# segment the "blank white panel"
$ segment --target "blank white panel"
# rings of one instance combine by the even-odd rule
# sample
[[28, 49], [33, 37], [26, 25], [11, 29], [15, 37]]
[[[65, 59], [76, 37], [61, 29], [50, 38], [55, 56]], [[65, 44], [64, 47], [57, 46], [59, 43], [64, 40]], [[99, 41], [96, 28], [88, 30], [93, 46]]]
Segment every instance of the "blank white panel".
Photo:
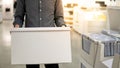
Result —
[[11, 30], [12, 44], [12, 64], [36, 64], [51, 63], [49, 64], [54, 63], [66, 63], [71, 62], [71, 43], [70, 32], [70, 28], [66, 27], [62, 28], [63, 27], [53, 27], [55, 28], [51, 27], [53, 28], [20, 28]]

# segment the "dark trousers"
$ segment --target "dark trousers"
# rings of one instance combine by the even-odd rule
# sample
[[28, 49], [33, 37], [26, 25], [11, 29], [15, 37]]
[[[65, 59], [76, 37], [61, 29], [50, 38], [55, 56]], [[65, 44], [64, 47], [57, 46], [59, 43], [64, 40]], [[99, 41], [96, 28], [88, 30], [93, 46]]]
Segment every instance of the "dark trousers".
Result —
[[[59, 68], [58, 64], [45, 64], [45, 68]], [[34, 64], [32, 65], [26, 65], [26, 68], [39, 68], [39, 64]]]

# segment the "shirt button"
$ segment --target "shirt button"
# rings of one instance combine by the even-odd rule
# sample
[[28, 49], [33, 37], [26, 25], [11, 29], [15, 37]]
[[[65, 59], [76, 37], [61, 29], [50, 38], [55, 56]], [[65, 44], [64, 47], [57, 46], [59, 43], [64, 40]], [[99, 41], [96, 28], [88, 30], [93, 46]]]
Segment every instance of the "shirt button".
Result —
[[39, 2], [42, 3], [42, 1]]
[[40, 8], [40, 13], [42, 11]]
[[42, 18], [39, 19], [42, 20]]

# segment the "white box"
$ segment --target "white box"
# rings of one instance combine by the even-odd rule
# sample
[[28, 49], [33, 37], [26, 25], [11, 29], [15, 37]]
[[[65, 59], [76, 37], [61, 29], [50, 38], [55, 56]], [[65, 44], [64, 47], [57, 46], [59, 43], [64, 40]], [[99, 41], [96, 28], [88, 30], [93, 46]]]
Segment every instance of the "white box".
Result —
[[89, 64], [90, 64], [93, 68], [95, 63], [96, 57], [97, 47], [97, 45], [98, 47], [97, 42], [93, 41], [94, 40], [90, 39], [89, 35], [85, 34], [87, 35], [82, 35], [82, 45], [80, 47], [80, 54], [83, 59]]
[[113, 59], [113, 61], [112, 68], [120, 68], [120, 54], [116, 53]]
[[97, 51], [95, 63], [95, 68], [112, 68], [113, 58], [113, 56], [106, 56], [108, 57], [104, 56], [105, 50], [104, 49], [105, 45], [103, 43], [99, 43], [97, 49], [98, 47]]
[[80, 57], [80, 68], [93, 68], [95, 67], [90, 64], [85, 60], [83, 59], [85, 58]]
[[55, 63], [66, 63], [71, 62], [71, 43], [70, 32], [70, 28], [68, 27], [43, 27], [41, 28], [13, 28], [11, 31], [12, 47], [12, 51], [11, 60], [12, 64], [42, 64], [46, 63], [50, 64]]
[[120, 6], [109, 6], [107, 7], [107, 11], [108, 25], [109, 29], [115, 31], [120, 32], [120, 25], [119, 27], [120, 23], [120, 18], [119, 20], [120, 16]]

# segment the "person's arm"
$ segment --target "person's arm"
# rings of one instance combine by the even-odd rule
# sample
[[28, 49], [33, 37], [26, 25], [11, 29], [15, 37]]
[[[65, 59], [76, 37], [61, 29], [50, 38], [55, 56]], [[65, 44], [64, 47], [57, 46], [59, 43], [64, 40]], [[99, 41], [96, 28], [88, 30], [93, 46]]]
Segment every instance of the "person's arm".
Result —
[[25, 1], [23, 0], [17, 0], [16, 11], [14, 17], [14, 22], [13, 23], [14, 27], [22, 27], [24, 19], [25, 11]]
[[62, 0], [54, 0], [56, 1], [55, 6], [55, 22], [58, 27], [65, 26], [66, 26], [64, 21], [63, 8], [62, 4]]

